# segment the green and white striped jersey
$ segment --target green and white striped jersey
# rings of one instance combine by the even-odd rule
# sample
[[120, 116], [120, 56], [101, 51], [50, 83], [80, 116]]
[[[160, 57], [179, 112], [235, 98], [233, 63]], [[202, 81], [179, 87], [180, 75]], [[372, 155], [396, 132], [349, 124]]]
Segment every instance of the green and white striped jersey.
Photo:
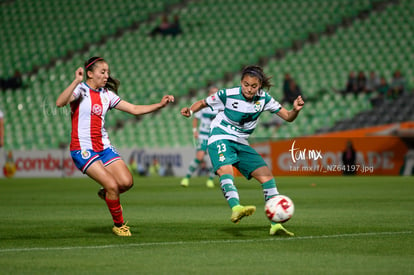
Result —
[[248, 145], [247, 139], [253, 132], [256, 127], [260, 114], [265, 111], [269, 111], [272, 113], [277, 113], [282, 107], [280, 103], [276, 101], [273, 97], [263, 90], [260, 89], [252, 101], [247, 101], [242, 94], [241, 87], [236, 87], [229, 89], [222, 89], [215, 94], [208, 97], [205, 100], [208, 106], [213, 110], [218, 110], [219, 112], [216, 116], [211, 125], [211, 130], [208, 144], [224, 139], [232, 140], [239, 143]]
[[203, 108], [200, 112], [195, 113], [195, 119], [196, 117], [199, 121], [199, 125], [198, 130], [199, 134], [198, 138], [201, 140], [207, 140], [209, 136], [210, 130], [210, 126], [213, 120], [217, 114], [219, 112], [216, 110], [212, 110], [211, 108], [205, 107], [207, 108]]

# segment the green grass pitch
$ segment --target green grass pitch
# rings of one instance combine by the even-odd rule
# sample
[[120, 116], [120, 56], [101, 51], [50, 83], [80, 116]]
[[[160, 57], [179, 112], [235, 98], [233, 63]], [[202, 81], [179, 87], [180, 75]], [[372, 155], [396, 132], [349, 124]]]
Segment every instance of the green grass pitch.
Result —
[[128, 238], [117, 237], [111, 233], [112, 220], [104, 202], [96, 194], [99, 186], [90, 179], [4, 179], [0, 181], [0, 274], [7, 274], [414, 274], [414, 181], [412, 177], [367, 177], [276, 177], [279, 191], [293, 199], [296, 209], [295, 216], [284, 225], [296, 234], [294, 238], [268, 235], [269, 223], [263, 211], [264, 202], [260, 185], [255, 181], [236, 178], [242, 204], [252, 204], [257, 206], [257, 211], [253, 216], [245, 218], [237, 225], [230, 223], [230, 210], [217, 184], [215, 189], [207, 189], [204, 185], [206, 178], [193, 178], [188, 188], [179, 187], [180, 178], [135, 178], [135, 187], [121, 197], [125, 218], [130, 226], [133, 236]]

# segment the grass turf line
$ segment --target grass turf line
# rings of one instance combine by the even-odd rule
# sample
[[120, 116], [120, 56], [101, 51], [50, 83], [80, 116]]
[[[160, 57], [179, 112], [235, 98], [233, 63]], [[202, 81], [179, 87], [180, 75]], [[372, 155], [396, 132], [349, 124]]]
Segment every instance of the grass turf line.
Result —
[[[283, 274], [305, 273], [310, 274], [335, 274], [392, 273], [409, 274], [413, 269], [412, 259], [413, 253], [412, 216], [414, 188], [411, 177], [276, 177], [279, 191], [293, 198], [296, 208], [296, 214], [285, 226], [296, 233], [296, 238], [270, 238], [268, 234], [269, 224], [261, 210], [264, 204], [260, 187], [257, 182], [236, 178], [242, 204], [255, 204], [259, 211], [236, 226], [229, 221], [230, 211], [218, 187], [212, 190], [205, 188], [205, 178], [192, 179], [190, 187], [185, 189], [180, 187], [178, 178], [135, 178], [135, 188], [120, 197], [133, 234], [132, 238], [118, 238], [111, 234], [111, 219], [104, 203], [96, 195], [99, 186], [90, 179], [23, 179], [1, 180], [0, 185], [0, 252], [0, 265], [5, 273], [32, 271], [29, 273], [96, 273], [100, 272], [185, 273], [190, 272], [200, 274], [216, 273], [263, 274], [272, 273], [283, 265]], [[237, 255], [243, 255], [244, 264], [237, 263]], [[114, 264], [115, 259], [122, 260], [122, 266]], [[87, 247], [109, 248], [92, 250]]]

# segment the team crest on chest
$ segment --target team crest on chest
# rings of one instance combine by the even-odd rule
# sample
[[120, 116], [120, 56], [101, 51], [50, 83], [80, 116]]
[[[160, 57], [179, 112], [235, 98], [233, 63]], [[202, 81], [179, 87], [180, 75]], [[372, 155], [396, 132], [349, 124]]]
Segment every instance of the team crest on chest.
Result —
[[254, 110], [257, 112], [261, 110], [261, 106], [260, 101], [257, 101], [254, 106]]
[[101, 105], [97, 104], [94, 104], [92, 107], [92, 112], [94, 115], [101, 116], [102, 114], [102, 109]]

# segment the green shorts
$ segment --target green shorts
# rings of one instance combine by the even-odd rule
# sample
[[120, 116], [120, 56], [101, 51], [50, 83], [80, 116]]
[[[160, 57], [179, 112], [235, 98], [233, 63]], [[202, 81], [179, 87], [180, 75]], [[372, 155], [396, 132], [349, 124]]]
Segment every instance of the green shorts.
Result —
[[198, 139], [197, 142], [197, 146], [196, 151], [200, 151], [207, 152], [207, 147], [208, 139]]
[[256, 169], [267, 165], [263, 159], [252, 147], [229, 140], [220, 140], [208, 145], [208, 151], [212, 164], [214, 171], [216, 171], [221, 167], [225, 165], [232, 165], [238, 169], [242, 175], [248, 179], [251, 179], [251, 173], [256, 170]]

